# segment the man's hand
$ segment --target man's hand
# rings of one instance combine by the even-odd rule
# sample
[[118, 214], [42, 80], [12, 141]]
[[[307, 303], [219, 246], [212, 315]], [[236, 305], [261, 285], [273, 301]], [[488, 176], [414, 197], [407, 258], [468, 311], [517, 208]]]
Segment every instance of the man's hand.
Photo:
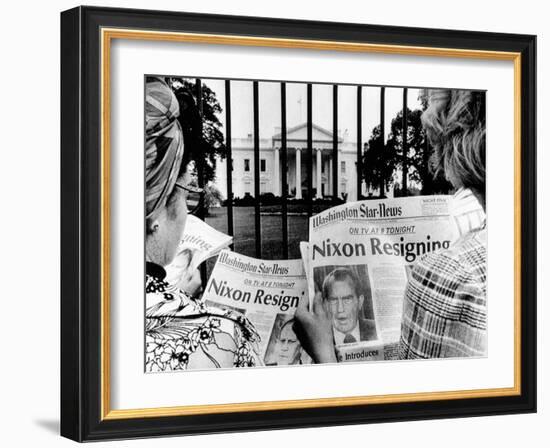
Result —
[[313, 310], [311, 313], [308, 309], [307, 297], [301, 299], [295, 314], [295, 319], [294, 330], [302, 346], [308, 353], [316, 363], [332, 363], [337, 362], [334, 346], [332, 323], [323, 306], [321, 292], [315, 294], [313, 305]]

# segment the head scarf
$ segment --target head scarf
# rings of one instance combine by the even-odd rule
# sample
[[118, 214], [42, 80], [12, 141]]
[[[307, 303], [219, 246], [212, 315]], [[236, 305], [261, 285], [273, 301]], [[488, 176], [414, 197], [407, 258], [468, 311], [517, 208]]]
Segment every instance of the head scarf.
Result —
[[145, 125], [145, 175], [146, 189], [145, 193], [146, 211], [146, 218], [150, 217], [165, 205], [168, 197], [172, 191], [179, 174], [184, 151], [183, 135], [181, 126], [177, 118], [180, 112], [178, 102], [170, 87], [161, 78], [146, 78]]

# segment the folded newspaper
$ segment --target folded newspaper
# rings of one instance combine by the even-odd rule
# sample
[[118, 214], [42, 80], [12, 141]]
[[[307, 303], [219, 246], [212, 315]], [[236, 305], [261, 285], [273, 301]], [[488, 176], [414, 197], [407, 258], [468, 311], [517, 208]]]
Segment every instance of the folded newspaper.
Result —
[[177, 254], [172, 263], [165, 268], [167, 273], [166, 280], [170, 286], [177, 287], [182, 286], [185, 290], [185, 285], [189, 282], [198, 266], [206, 260], [218, 254], [221, 250], [230, 246], [233, 241], [232, 237], [218, 231], [204, 222], [204, 221], [192, 215], [188, 215], [183, 234], [178, 247]]
[[261, 337], [260, 352], [266, 365], [310, 364], [311, 360], [301, 346], [293, 329], [294, 315], [300, 299], [321, 299], [331, 319], [338, 360], [342, 362], [397, 359], [404, 294], [412, 264], [424, 254], [450, 246], [451, 242], [483, 217], [478, 203], [465, 194], [457, 207], [451, 196], [423, 196], [353, 202], [330, 208], [309, 219], [309, 241], [300, 243], [301, 260], [264, 260], [252, 258], [226, 250], [234, 240], [192, 215], [188, 218], [175, 260], [166, 268], [168, 284], [176, 286], [184, 285], [203, 261], [218, 254], [218, 258], [204, 290], [203, 299], [206, 303], [239, 311], [253, 323]]
[[238, 311], [244, 315], [253, 323], [261, 338], [259, 348], [265, 365], [286, 365], [310, 363], [311, 359], [301, 347], [293, 328], [293, 318], [300, 300], [307, 299], [307, 284], [302, 260], [264, 260], [252, 258], [226, 250], [220, 252], [203, 294], [203, 300], [208, 305], [214, 305]]
[[317, 297], [321, 299], [332, 322], [334, 338], [339, 361], [367, 361], [397, 359], [404, 293], [412, 264], [422, 255], [443, 248], [448, 248], [456, 232], [450, 214], [450, 196], [420, 196], [413, 197], [363, 201], [348, 203], [328, 209], [310, 218], [309, 225], [309, 243], [301, 245], [308, 282], [309, 298]]

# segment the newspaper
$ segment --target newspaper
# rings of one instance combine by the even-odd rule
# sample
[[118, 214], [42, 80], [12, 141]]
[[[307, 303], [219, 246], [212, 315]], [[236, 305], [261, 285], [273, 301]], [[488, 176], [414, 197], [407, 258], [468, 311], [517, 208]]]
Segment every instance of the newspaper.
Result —
[[307, 242], [300, 242], [299, 245], [300, 252], [304, 266], [305, 273], [307, 281], [309, 285], [310, 278], [308, 277], [309, 271], [309, 243]]
[[261, 338], [259, 346], [260, 354], [266, 365], [286, 365], [310, 363], [311, 359], [301, 347], [293, 328], [293, 318], [300, 300], [307, 298], [307, 284], [302, 260], [264, 260], [252, 258], [226, 250], [220, 252], [203, 294], [203, 299], [207, 305], [214, 305], [238, 311], [244, 315], [253, 323]]
[[218, 231], [204, 222], [204, 221], [192, 215], [188, 215], [184, 230], [177, 250], [177, 254], [173, 261], [165, 268], [167, 274], [166, 279], [167, 283], [172, 287], [179, 287], [185, 290], [185, 285], [189, 282], [198, 266], [206, 260], [218, 254], [221, 250], [230, 246], [233, 241], [232, 237]]
[[336, 350], [339, 361], [367, 361], [397, 359], [404, 294], [411, 265], [423, 254], [443, 248], [449, 248], [454, 232], [450, 214], [450, 196], [420, 196], [413, 197], [362, 201], [344, 204], [324, 211], [310, 218], [309, 225], [309, 246], [301, 246], [307, 253], [307, 258], [304, 262], [307, 271], [309, 298], [320, 296], [332, 322]]

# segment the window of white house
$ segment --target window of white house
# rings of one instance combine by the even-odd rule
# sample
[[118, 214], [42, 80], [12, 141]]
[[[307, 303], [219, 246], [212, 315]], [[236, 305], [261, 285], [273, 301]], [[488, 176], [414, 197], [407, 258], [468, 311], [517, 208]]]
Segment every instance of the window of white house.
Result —
[[249, 172], [250, 170], [250, 159], [244, 159], [244, 170], [245, 172]]
[[266, 170], [266, 159], [261, 159], [260, 162], [260, 168], [261, 172], [265, 172]]
[[341, 161], [341, 173], [344, 174], [346, 173], [346, 163], [345, 161]]
[[344, 182], [343, 181], [340, 185], [340, 191], [341, 193], [345, 193], [347, 192], [346, 189], [347, 191], [346, 185], [348, 185]]

